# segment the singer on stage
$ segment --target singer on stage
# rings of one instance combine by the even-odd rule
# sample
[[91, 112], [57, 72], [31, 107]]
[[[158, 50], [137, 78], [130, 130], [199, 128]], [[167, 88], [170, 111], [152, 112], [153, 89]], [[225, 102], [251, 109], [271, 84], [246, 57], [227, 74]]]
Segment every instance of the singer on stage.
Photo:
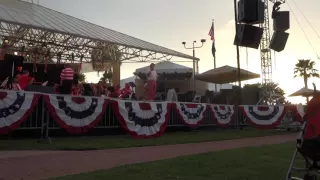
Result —
[[151, 101], [155, 99], [156, 95], [156, 86], [157, 76], [158, 76], [155, 70], [155, 64], [153, 63], [150, 64], [150, 69], [148, 73], [147, 74], [148, 79], [147, 84], [147, 100], [151, 100]]

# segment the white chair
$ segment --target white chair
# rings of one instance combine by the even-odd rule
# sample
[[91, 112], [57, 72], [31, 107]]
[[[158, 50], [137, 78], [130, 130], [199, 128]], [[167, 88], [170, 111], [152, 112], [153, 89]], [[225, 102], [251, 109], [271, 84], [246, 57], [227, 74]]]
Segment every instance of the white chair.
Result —
[[8, 82], [8, 77], [1, 83], [0, 87], [4, 87], [2, 88], [6, 87], [6, 86]]
[[192, 102], [199, 103], [201, 103], [201, 96], [199, 95], [195, 95], [195, 96]]
[[176, 101], [174, 102], [178, 101], [177, 94], [175, 90], [176, 89], [169, 89], [167, 95], [166, 101]]
[[49, 81], [45, 81], [45, 82], [40, 85], [42, 86], [47, 86], [48, 82]]

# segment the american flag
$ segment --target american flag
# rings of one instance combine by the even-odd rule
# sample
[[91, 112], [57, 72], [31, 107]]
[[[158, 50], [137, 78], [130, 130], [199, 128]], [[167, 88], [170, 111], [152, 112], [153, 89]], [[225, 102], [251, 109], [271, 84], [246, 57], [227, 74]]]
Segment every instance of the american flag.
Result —
[[215, 59], [216, 55], [216, 51], [215, 44], [214, 29], [214, 22], [212, 22], [212, 26], [211, 27], [208, 35], [210, 36], [212, 41], [213, 41], [212, 46], [212, 54]]
[[211, 38], [212, 42], [213, 41], [215, 40], [214, 35], [214, 23], [212, 23], [212, 25], [208, 34]]

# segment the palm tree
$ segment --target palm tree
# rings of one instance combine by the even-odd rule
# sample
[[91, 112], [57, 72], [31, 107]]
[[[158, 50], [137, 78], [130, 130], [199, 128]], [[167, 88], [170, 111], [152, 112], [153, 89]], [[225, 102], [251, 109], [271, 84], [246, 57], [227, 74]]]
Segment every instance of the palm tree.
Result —
[[78, 76], [78, 81], [82, 83], [85, 82], [86, 78], [85, 74], [81, 73], [79, 73]]
[[253, 92], [260, 92], [260, 103], [265, 104], [271, 105], [274, 104], [286, 104], [286, 100], [283, 98], [282, 98], [285, 94], [284, 90], [279, 87], [279, 84], [271, 82], [272, 83], [262, 84], [259, 83], [255, 84], [250, 84], [244, 85], [243, 90], [243, 91], [245, 94], [249, 94]]
[[[295, 66], [294, 73], [294, 78], [298, 77], [302, 77], [304, 81], [304, 87], [307, 88], [308, 88], [308, 79], [311, 77], [315, 77], [319, 78], [319, 74], [317, 69], [314, 68], [316, 63], [314, 61], [301, 59], [300, 61], [299, 59]], [[307, 96], [307, 103], [309, 99]]]

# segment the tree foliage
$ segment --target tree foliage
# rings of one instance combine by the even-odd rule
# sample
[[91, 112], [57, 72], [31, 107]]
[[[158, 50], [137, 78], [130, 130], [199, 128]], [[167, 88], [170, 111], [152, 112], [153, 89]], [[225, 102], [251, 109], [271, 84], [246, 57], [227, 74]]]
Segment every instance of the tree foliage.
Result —
[[81, 73], [79, 73], [78, 76], [78, 81], [82, 83], [86, 81], [86, 77], [85, 74]]
[[[298, 77], [302, 77], [304, 81], [304, 87], [307, 88], [308, 88], [308, 79], [314, 77], [319, 78], [319, 74], [317, 69], [315, 69], [315, 67], [316, 63], [314, 61], [301, 59], [296, 63], [294, 70], [294, 78]], [[307, 98], [306, 97], [308, 103], [308, 96]]]
[[317, 69], [315, 69], [316, 62], [309, 60], [305, 60], [301, 59], [300, 61], [299, 59], [295, 66], [294, 71], [294, 77], [302, 77], [304, 81], [304, 84], [305, 88], [308, 88], [308, 79], [312, 77], [316, 77], [319, 78], [319, 74]]
[[278, 86], [280, 85], [276, 83], [269, 83], [265, 84], [257, 83], [255, 84], [250, 84], [244, 85], [243, 90], [244, 91], [251, 89], [256, 89], [260, 92], [261, 102], [264, 104], [270, 104], [268, 105], [275, 104], [289, 104], [289, 102], [283, 97], [285, 94], [284, 90]]

